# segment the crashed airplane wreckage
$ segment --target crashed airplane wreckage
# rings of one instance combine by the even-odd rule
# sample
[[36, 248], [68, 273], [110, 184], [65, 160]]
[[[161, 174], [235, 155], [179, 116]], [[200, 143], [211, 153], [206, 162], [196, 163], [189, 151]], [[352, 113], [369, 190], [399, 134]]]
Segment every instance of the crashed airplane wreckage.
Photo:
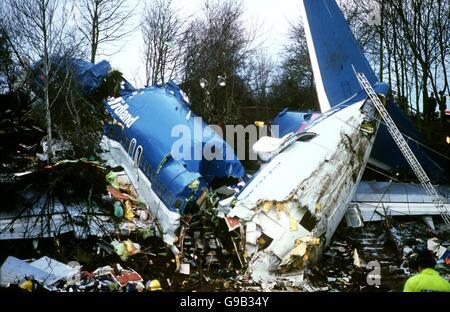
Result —
[[[385, 106], [395, 105], [389, 86], [378, 81], [352, 34], [344, 17], [334, 0], [303, 0], [302, 5], [303, 21], [322, 114], [304, 114], [300, 128], [293, 126], [281, 138], [263, 137], [252, 147], [262, 163], [260, 168], [239, 192], [221, 200], [215, 208], [218, 216], [224, 218], [230, 230], [241, 229], [245, 241], [244, 254], [254, 281], [271, 285], [286, 272], [294, 270], [295, 281], [301, 280], [301, 270], [318, 259], [331, 240], [355, 195], [364, 170], [371, 154], [380, 123], [380, 116], [373, 102], [374, 96]], [[176, 255], [180, 252], [176, 246], [181, 217], [201, 208], [211, 190], [212, 180], [219, 178], [244, 178], [244, 168], [228, 144], [190, 111], [188, 100], [176, 84], [170, 82], [165, 86], [155, 86], [133, 91], [118, 98], [106, 100], [105, 105], [115, 121], [106, 127], [103, 143], [106, 159], [124, 167], [136, 188], [159, 223], [164, 240]], [[171, 152], [177, 139], [172, 132], [180, 124], [195, 136], [185, 136], [190, 150], [187, 155], [197, 155], [194, 159], [176, 157]], [[360, 84], [357, 74], [364, 76], [374, 93], [370, 94]], [[202, 152], [207, 146], [212, 154], [223, 156], [209, 161]]]
[[[383, 103], [391, 102], [389, 86], [378, 82], [352, 35], [342, 14], [334, 1], [303, 1], [305, 27], [321, 106], [329, 109], [309, 123], [300, 132], [290, 133], [280, 139], [263, 137], [255, 144], [254, 149], [264, 163], [259, 170], [239, 193], [220, 202], [217, 211], [218, 215], [226, 218], [227, 222], [245, 228], [246, 256], [252, 258], [251, 271], [268, 273], [284, 268], [303, 268], [307, 262], [317, 260], [323, 250], [329, 243], [349, 204], [354, 195], [371, 151], [378, 128], [379, 118], [373, 104], [359, 84], [355, 74], [359, 72], [365, 73]], [[171, 135], [172, 129], [178, 125], [187, 125], [189, 129], [208, 129], [203, 122], [198, 123], [183, 94], [172, 81], [166, 87], [156, 86], [136, 91], [115, 99], [106, 100], [106, 107], [115, 119], [114, 124], [107, 126], [104, 148], [107, 152], [106, 157], [123, 166], [161, 226], [164, 241], [178, 251], [174, 244], [177, 240], [175, 233], [180, 225], [180, 216], [191, 207], [200, 207], [208, 191], [208, 184], [216, 177], [243, 177], [244, 170], [237, 157], [222, 157], [228, 160], [206, 160], [202, 155], [198, 160], [184, 159], [174, 159], [170, 152], [175, 140]], [[206, 131], [201, 140], [191, 142], [192, 149], [210, 144], [222, 147], [221, 154], [228, 156], [232, 148], [212, 131]], [[320, 30], [320, 35], [331, 36], [325, 45], [314, 43]], [[323, 17], [325, 6], [331, 15]], [[264, 281], [263, 277], [253, 276], [256, 281]], [[330, 66], [335, 68], [336, 73], [326, 70]], [[323, 59], [330, 63], [323, 66]], [[330, 49], [330, 43], [337, 44]]]
[[[385, 107], [394, 104], [388, 85], [379, 83], [358, 46], [341, 12], [333, 0], [314, 1], [306, 0], [302, 2], [306, 35], [320, 103], [322, 114], [304, 113], [301, 117], [301, 124], [292, 123], [282, 134], [282, 138], [263, 137], [253, 147], [261, 162], [261, 167], [240, 191], [222, 199], [214, 208], [217, 215], [224, 218], [230, 230], [239, 229], [243, 242], [241, 246], [253, 280], [266, 285], [274, 285], [279, 278], [288, 280], [296, 284], [303, 281], [302, 268], [316, 261], [332, 239], [333, 235], [348, 209], [352, 199], [368, 204], [370, 200], [355, 195], [378, 133], [380, 117], [371, 99], [359, 83], [356, 74], [362, 72]], [[183, 252], [183, 231], [179, 228], [186, 222], [182, 218], [204, 207], [217, 179], [234, 178], [241, 181], [246, 179], [244, 168], [229, 145], [190, 110], [189, 100], [174, 82], [170, 82], [164, 86], [154, 86], [137, 90], [125, 82], [117, 98], [110, 98], [103, 103], [114, 120], [105, 126], [105, 135], [102, 141], [103, 157], [111, 167], [122, 166], [142, 200], [155, 218], [163, 240], [177, 256]], [[86, 93], [91, 92], [92, 80], [96, 81], [105, 76], [111, 67], [105, 63], [98, 67], [80, 65], [78, 75], [81, 86], [87, 85]], [[173, 146], [179, 144], [188, 149], [181, 158], [173, 153]], [[184, 135], [181, 143], [177, 136], [184, 131], [194, 136]], [[204, 154], [205, 149], [217, 158], [211, 159]], [[284, 111], [285, 117], [297, 118]], [[295, 274], [282, 274], [289, 271]]]
[[[353, 36], [345, 19], [334, 0], [302, 0], [301, 4], [305, 31], [317, 91], [322, 114], [305, 114], [298, 116], [302, 123], [299, 127], [290, 128], [296, 133], [288, 133], [280, 139], [266, 139], [255, 144], [254, 149], [266, 163], [262, 168], [236, 197], [220, 204], [228, 217], [237, 218], [246, 225], [246, 256], [251, 258], [250, 271], [254, 280], [266, 284], [274, 284], [282, 273], [304, 268], [308, 263], [315, 262], [328, 244], [355, 194], [372, 149], [380, 122], [379, 111], [392, 122], [384, 107], [395, 105], [388, 85], [377, 82], [376, 77]], [[415, 158], [405, 142], [401, 150], [406, 156]], [[436, 206], [445, 221], [448, 215], [443, 213], [444, 207]], [[388, 129], [391, 135], [402, 135], [392, 127]], [[294, 116], [285, 116], [288, 120]]]
[[[322, 250], [330, 241], [333, 234], [344, 215], [358, 184], [370, 153], [377, 129], [376, 112], [362, 90], [357, 96], [315, 119], [302, 133], [291, 133], [280, 139], [263, 137], [255, 145], [258, 155], [266, 162], [239, 194], [221, 201], [218, 208], [219, 216], [238, 219], [245, 224], [246, 236], [246, 256], [258, 254], [262, 261], [269, 256], [268, 265], [278, 261], [280, 266], [288, 266], [296, 260], [316, 259]], [[178, 122], [191, 122], [191, 127], [206, 127], [206, 124], [195, 124], [196, 120], [181, 96], [180, 92], [173, 83], [167, 86], [146, 88], [107, 102], [108, 109], [119, 123], [107, 126], [106, 130], [108, 137], [103, 141], [107, 159], [113, 160], [124, 167], [140, 194], [148, 204], [150, 210], [157, 219], [162, 229], [164, 241], [173, 247], [177, 239], [175, 234], [180, 225], [180, 216], [191, 206], [201, 206], [213, 177], [243, 177], [244, 169], [238, 160], [176, 160], [170, 155], [171, 145], [175, 140], [171, 135], [171, 128]], [[203, 147], [211, 138], [218, 141], [225, 154], [231, 147], [216, 134], [209, 132], [208, 138], [201, 142], [192, 142]], [[384, 100], [388, 95], [388, 87], [378, 83], [375, 87]], [[158, 132], [149, 131], [148, 125], [158, 124]], [[177, 113], [164, 114], [169, 108]], [[261, 244], [268, 247], [260, 251]], [[164, 127], [166, 132], [160, 131]]]
[[[264, 137], [253, 146], [260, 157], [266, 161], [262, 168], [236, 197], [220, 202], [220, 208], [228, 218], [238, 218], [246, 226], [246, 257], [252, 257], [251, 270], [265, 273], [281, 269], [303, 268], [308, 262], [317, 260], [324, 248], [329, 244], [334, 233], [345, 213], [359, 183], [372, 147], [378, 126], [374, 109], [364, 92], [360, 92], [357, 96], [322, 115], [311, 123], [303, 132], [288, 135], [280, 139]], [[376, 88], [379, 95], [386, 99], [388, 91], [387, 86], [379, 84]], [[253, 275], [255, 281], [262, 281], [263, 276]]]
[[[123, 166], [138, 192], [148, 205], [151, 212], [157, 219], [161, 228], [164, 242], [173, 247], [177, 239], [175, 233], [180, 226], [180, 216], [201, 206], [207, 195], [209, 184], [216, 178], [241, 178], [245, 173], [244, 168], [229, 145], [190, 110], [188, 100], [176, 84], [170, 81], [166, 86], [154, 86], [132, 92], [124, 96], [106, 101], [106, 107], [115, 119], [115, 123], [105, 126], [106, 135], [103, 141], [103, 149], [107, 152], [105, 158]], [[172, 132], [179, 125], [185, 126], [184, 130], [194, 134], [184, 136], [181, 145], [190, 147], [188, 157], [180, 159], [171, 153], [173, 145], [179, 140]], [[204, 149], [210, 149], [214, 155], [221, 155], [216, 159], [208, 160], [203, 155]], [[176, 247], [173, 251], [177, 253]]]

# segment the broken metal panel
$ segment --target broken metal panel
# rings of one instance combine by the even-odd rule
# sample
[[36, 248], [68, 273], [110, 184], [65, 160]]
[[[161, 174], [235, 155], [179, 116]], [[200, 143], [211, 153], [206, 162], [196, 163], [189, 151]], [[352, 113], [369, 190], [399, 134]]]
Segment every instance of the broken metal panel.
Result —
[[110, 62], [103, 60], [96, 64], [93, 64], [80, 59], [72, 59], [71, 62], [71, 68], [77, 77], [77, 82], [81, 87], [83, 91], [89, 94], [97, 90], [100, 86], [104, 78], [106, 78], [111, 68]]
[[[108, 61], [104, 60], [96, 64], [91, 63], [81, 59], [53, 56], [51, 62], [52, 66], [56, 69], [65, 72], [69, 71], [73, 74], [73, 78], [77, 83], [81, 90], [86, 94], [90, 94], [94, 92], [99, 88], [103, 81], [108, 75], [111, 69], [111, 65]], [[32, 69], [35, 76], [35, 81], [40, 87], [44, 86], [44, 81], [45, 77], [42, 73], [41, 67], [43, 66], [43, 59], [33, 64]], [[128, 88], [135, 89], [127, 81], [126, 83]]]
[[11, 283], [11, 284], [15, 284], [20, 282], [27, 277], [31, 277], [41, 282], [43, 282], [51, 278], [51, 282], [56, 282], [57, 280], [53, 278], [46, 272], [38, 268], [34, 267], [25, 261], [16, 258], [10, 255], [3, 264], [0, 269], [0, 285], [4, 287]]
[[[354, 202], [381, 203], [410, 203], [412, 208], [413, 208], [415, 204], [424, 203], [433, 203], [433, 198], [427, 194], [421, 185], [412, 183], [403, 183], [372, 181], [362, 181], [359, 185], [356, 193], [352, 201]], [[450, 203], [450, 188], [448, 187], [435, 185], [435, 189], [439, 192], [444, 203]]]
[[270, 251], [279, 258], [282, 259], [292, 250], [296, 243], [296, 241], [307, 236], [310, 233], [300, 226], [297, 230], [293, 231], [292, 230], [288, 231], [282, 231], [280, 236], [274, 238], [271, 244], [267, 247], [267, 251]]
[[40, 269], [50, 274], [59, 280], [63, 279], [70, 280], [76, 275], [80, 273], [80, 267], [74, 267], [70, 266], [48, 257], [45, 256], [30, 263], [33, 267]]
[[46, 286], [50, 286], [63, 279], [68, 280], [72, 278], [79, 273], [80, 269], [79, 267], [71, 267], [48, 257], [43, 257], [30, 263], [11, 256], [9, 256], [2, 265], [0, 269], [0, 286], [5, 287], [11, 284], [18, 284], [25, 279], [34, 279]]
[[130, 158], [122, 156], [127, 153], [119, 142], [111, 140], [104, 136], [101, 143], [102, 150], [105, 152], [102, 156], [107, 162], [108, 165], [114, 167], [120, 164], [124, 169], [136, 190], [138, 194], [147, 205], [151, 213], [158, 222], [161, 227], [163, 239], [168, 245], [173, 245], [177, 238], [175, 234], [180, 225], [180, 214], [177, 212], [171, 211], [152, 189], [152, 185], [151, 183], [141, 170], [138, 169]]
[[[390, 202], [386, 203], [360, 202], [356, 203], [357, 204], [364, 222], [379, 221], [384, 220], [385, 217], [408, 216], [440, 215], [440, 213], [433, 203], [398, 203]], [[450, 209], [450, 204], [447, 203], [443, 206], [447, 209]]]

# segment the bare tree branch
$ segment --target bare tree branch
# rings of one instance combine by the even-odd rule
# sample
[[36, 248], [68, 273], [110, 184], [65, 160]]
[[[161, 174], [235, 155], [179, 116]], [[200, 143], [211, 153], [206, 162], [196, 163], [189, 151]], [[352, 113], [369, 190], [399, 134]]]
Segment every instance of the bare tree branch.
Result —
[[77, 7], [81, 16], [78, 26], [78, 28], [89, 44], [90, 58], [91, 63], [95, 63], [96, 57], [101, 46], [108, 44], [113, 44], [118, 42], [137, 29], [138, 26], [130, 28], [126, 26], [139, 4], [133, 7], [128, 5], [126, 0], [81, 0], [77, 2]]

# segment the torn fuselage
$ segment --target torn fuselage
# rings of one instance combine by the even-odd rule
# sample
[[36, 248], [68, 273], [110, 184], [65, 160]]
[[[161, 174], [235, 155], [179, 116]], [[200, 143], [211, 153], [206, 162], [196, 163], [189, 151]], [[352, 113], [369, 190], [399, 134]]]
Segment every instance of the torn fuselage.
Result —
[[370, 101], [360, 97], [343, 104], [322, 115], [311, 123], [304, 131], [316, 135], [309, 135], [304, 139], [297, 140], [271, 158], [238, 195], [226, 216], [240, 219], [246, 230], [246, 256], [252, 258], [250, 269], [255, 272], [260, 270], [272, 272], [276, 271], [281, 272], [296, 268], [303, 268], [309, 261], [316, 261], [322, 250], [330, 241], [354, 194], [369, 156], [378, 126], [378, 122], [374, 118], [375, 111]]

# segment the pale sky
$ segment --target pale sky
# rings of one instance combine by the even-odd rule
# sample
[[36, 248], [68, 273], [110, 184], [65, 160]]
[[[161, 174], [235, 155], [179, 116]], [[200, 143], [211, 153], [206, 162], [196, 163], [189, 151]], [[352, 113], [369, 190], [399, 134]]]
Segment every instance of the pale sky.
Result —
[[[289, 27], [289, 23], [295, 21], [300, 18], [300, 7], [299, 0], [243, 0], [244, 10], [245, 10], [244, 17], [247, 27], [262, 26], [256, 29], [258, 34], [257, 40], [266, 52], [273, 57], [273, 61], [277, 62], [277, 54], [281, 51], [283, 46], [287, 43], [287, 34]], [[145, 80], [145, 71], [143, 63], [143, 42], [140, 29], [137, 29], [134, 33], [127, 38], [127, 42], [119, 53], [111, 56], [99, 56], [98, 61], [105, 59], [111, 62], [112, 67], [118, 69], [124, 73], [125, 78], [138, 87], [142, 87]], [[180, 9], [181, 13], [186, 16], [200, 14], [204, 0], [173, 0], [176, 7]], [[145, 2], [149, 2], [152, 0], [129, 0], [131, 4], [137, 1], [141, 1], [133, 22], [138, 23]]]

